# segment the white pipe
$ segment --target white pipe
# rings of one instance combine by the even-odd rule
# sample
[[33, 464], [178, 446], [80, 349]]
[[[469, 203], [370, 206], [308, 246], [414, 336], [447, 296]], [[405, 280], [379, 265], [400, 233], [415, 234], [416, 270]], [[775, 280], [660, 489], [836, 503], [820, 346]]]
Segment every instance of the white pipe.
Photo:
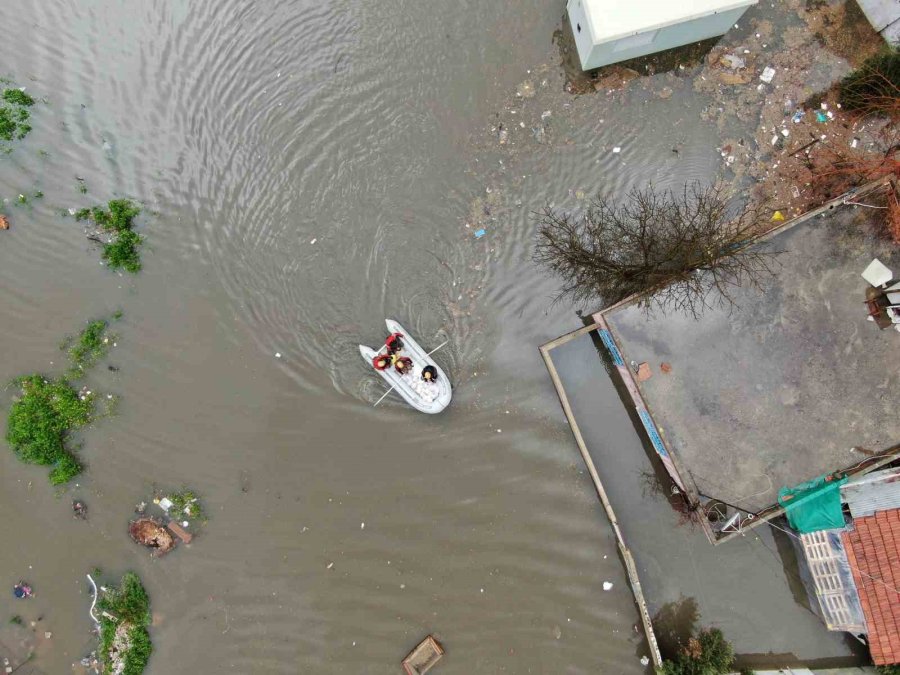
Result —
[[99, 627], [100, 623], [94, 613], [95, 608], [98, 596], [98, 591], [97, 586], [90, 574], [86, 574], [87, 578], [90, 582], [93, 588], [94, 595], [93, 596], [93, 600], [89, 611], [90, 617]]

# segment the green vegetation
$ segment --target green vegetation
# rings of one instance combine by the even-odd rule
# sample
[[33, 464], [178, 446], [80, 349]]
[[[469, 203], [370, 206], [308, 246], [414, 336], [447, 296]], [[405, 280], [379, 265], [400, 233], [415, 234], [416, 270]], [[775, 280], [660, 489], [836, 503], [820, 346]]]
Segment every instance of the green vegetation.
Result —
[[3, 92], [2, 97], [5, 102], [16, 105], [26, 107], [34, 106], [35, 100], [30, 95], [19, 89], [5, 89]]
[[149, 608], [149, 598], [137, 574], [130, 572], [124, 575], [118, 587], [107, 587], [106, 592], [97, 600], [100, 611], [100, 651], [104, 674], [119, 673], [123, 675], [139, 675], [144, 671], [153, 650], [148, 630], [151, 619]]
[[725, 640], [721, 631], [717, 628], [703, 630], [695, 637], [691, 637], [681, 649], [674, 660], [665, 659], [662, 668], [658, 671], [660, 675], [725, 675], [731, 672], [735, 660], [731, 644]]
[[173, 515], [182, 514], [199, 520], [203, 522], [207, 520], [206, 515], [199, 498], [192, 490], [186, 488], [179, 492], [173, 492], [165, 495], [172, 503], [171, 511]]
[[[110, 345], [115, 341], [116, 336], [107, 333], [109, 322], [101, 319], [89, 322], [77, 337], [66, 339], [60, 347], [68, 352], [72, 365], [71, 374], [77, 377], [80, 372], [93, 365], [107, 353]], [[112, 317], [117, 320], [122, 314], [118, 312]]]
[[10, 623], [21, 626], [25, 623], [24, 622], [21, 616], [17, 615], [16, 615], [12, 617], [11, 616]]
[[33, 98], [22, 90], [13, 88], [5, 88], [2, 93], [2, 102], [0, 102], [0, 139], [7, 141], [21, 140], [33, 129], [28, 122], [30, 115], [29, 109], [35, 102]]
[[35, 191], [31, 197], [23, 193], [20, 193], [17, 198], [17, 204], [21, 205], [25, 205], [29, 204], [31, 199], [38, 199], [43, 198], [44, 195], [42, 191], [38, 190], [39, 191]]
[[[6, 440], [19, 459], [26, 463], [52, 467], [49, 477], [51, 484], [58, 485], [66, 483], [84, 470], [70, 444], [70, 433], [96, 419], [96, 394], [86, 389], [79, 391], [69, 382], [77, 379], [107, 351], [109, 344], [114, 338], [106, 333], [108, 322], [104, 320], [91, 321], [79, 335], [63, 344], [62, 348], [67, 349], [72, 365], [63, 377], [55, 379], [36, 373], [18, 378], [12, 382], [21, 392], [10, 408], [7, 423]], [[112, 414], [116, 401], [111, 395], [106, 397], [104, 415]]]
[[894, 664], [896, 665], [881, 666], [877, 668], [878, 675], [900, 675], [900, 664]]
[[81, 472], [82, 467], [68, 445], [68, 436], [71, 431], [87, 424], [91, 421], [94, 409], [94, 395], [90, 393], [79, 393], [64, 379], [55, 380], [46, 378], [39, 374], [33, 374], [15, 379], [14, 384], [21, 388], [21, 395], [13, 404], [9, 413], [6, 439], [19, 459], [27, 463], [54, 467], [50, 473], [50, 482], [55, 485], [63, 484]]
[[109, 200], [106, 210], [101, 206], [81, 209], [75, 213], [76, 220], [90, 220], [103, 231], [112, 234], [112, 240], [104, 245], [102, 257], [112, 269], [123, 269], [131, 273], [136, 273], [142, 269], [139, 250], [144, 238], [132, 230], [134, 218], [141, 212], [141, 208], [129, 199]]
[[895, 114], [900, 113], [900, 49], [885, 49], [885, 50], [869, 58], [856, 70], [845, 77], [839, 84], [839, 95], [841, 104], [847, 109], [865, 113], [878, 113]]

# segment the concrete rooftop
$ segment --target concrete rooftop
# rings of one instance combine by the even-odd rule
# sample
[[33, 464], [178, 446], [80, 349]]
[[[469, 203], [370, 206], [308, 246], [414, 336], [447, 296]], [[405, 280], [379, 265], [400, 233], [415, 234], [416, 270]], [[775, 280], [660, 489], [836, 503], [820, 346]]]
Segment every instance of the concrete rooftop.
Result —
[[[873, 209], [844, 206], [789, 228], [769, 240], [773, 247], [784, 252], [778, 259], [777, 277], [768, 281], [765, 291], [738, 289], [738, 307], [731, 311], [709, 311], [698, 320], [676, 314], [647, 317], [639, 307], [629, 306], [605, 315], [626, 361], [648, 362], [654, 375], [638, 385], [668, 447], [676, 453], [702, 493], [754, 512], [774, 503], [781, 486], [796, 484], [826, 472], [849, 467], [867, 456], [852, 446], [879, 452], [900, 441], [900, 335], [891, 328], [882, 331], [866, 319], [864, 295], [867, 284], [859, 274], [875, 256], [900, 276], [900, 251], [876, 230]], [[672, 364], [671, 373], [660, 372], [661, 362]]]

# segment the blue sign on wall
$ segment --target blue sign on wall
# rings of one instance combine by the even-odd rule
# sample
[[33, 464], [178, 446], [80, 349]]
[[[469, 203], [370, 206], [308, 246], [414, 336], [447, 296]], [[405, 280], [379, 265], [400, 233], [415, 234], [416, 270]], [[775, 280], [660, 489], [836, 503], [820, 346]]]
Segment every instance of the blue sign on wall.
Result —
[[638, 413], [645, 429], [650, 439], [652, 444], [659, 455], [664, 458], [668, 456], [666, 449], [658, 433], [654, 423], [646, 409], [639, 408]]
[[624, 367], [624, 361], [617, 347], [609, 330], [603, 329], [599, 329], [598, 332], [603, 343], [605, 345], [611, 356], [615, 365], [620, 367]]

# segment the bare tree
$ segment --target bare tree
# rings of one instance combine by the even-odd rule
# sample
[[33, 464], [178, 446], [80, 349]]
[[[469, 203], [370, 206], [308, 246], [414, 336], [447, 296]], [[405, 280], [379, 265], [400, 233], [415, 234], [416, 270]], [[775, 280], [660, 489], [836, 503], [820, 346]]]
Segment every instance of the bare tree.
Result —
[[656, 190], [652, 187], [632, 190], [620, 204], [601, 197], [591, 200], [586, 210], [578, 216], [546, 207], [537, 214], [540, 226], [538, 243], [533, 258], [564, 282], [558, 298], [569, 298], [582, 306], [598, 299], [608, 305], [636, 294], [644, 294], [641, 302], [646, 309], [686, 311], [697, 318], [706, 308], [735, 306], [735, 289], [742, 286], [760, 287], [763, 277], [772, 275], [773, 258], [778, 252], [752, 239], [759, 231], [760, 209], [745, 208], [736, 213], [719, 185], [704, 187], [695, 182], [679, 193]]

